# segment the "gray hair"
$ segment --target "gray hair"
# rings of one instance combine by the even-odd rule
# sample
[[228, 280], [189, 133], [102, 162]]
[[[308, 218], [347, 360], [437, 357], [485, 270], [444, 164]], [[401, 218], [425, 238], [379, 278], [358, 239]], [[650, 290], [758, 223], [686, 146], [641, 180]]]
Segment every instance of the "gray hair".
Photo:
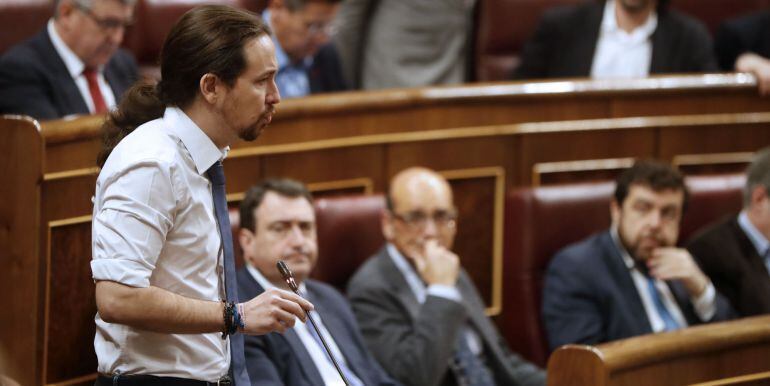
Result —
[[764, 186], [770, 195], [770, 147], [767, 147], [757, 152], [746, 172], [746, 185], [744, 191], [744, 207], [750, 207], [752, 191], [758, 186]]
[[343, 0], [284, 0], [285, 5], [290, 11], [294, 12], [303, 9], [308, 3], [313, 1], [323, 3], [337, 3]]
[[[79, 5], [87, 9], [91, 9], [93, 5], [94, 1], [107, 1], [105, 0], [68, 0]], [[61, 2], [66, 0], [55, 0], [54, 11], [54, 17], [57, 18], [59, 13], [58, 9]], [[132, 6], [136, 4], [137, 0], [114, 0], [126, 5]]]

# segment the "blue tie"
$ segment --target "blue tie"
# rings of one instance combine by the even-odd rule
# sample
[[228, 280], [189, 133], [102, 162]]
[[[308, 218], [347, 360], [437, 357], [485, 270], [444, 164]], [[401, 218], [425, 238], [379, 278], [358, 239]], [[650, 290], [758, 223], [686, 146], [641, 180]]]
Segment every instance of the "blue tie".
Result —
[[[345, 376], [345, 377], [349, 382], [351, 386], [364, 386], [363, 382], [357, 377], [345, 363], [344, 358], [337, 358], [340, 369]], [[310, 334], [314, 339], [319, 348], [325, 353], [326, 353], [321, 340], [318, 334], [308, 320], [306, 323], [306, 327]], [[320, 327], [320, 319], [317, 313], [313, 311], [314, 319]], [[327, 352], [325, 356], [330, 365], [333, 366], [333, 363]], [[329, 342], [329, 339], [326, 339], [327, 343]], [[329, 338], [328, 336], [325, 338]]]
[[[218, 161], [208, 169], [207, 174], [211, 182], [214, 205], [220, 234], [222, 238], [224, 256], [225, 284], [226, 298], [228, 302], [238, 302], [235, 266], [231, 230], [225, 192], [225, 179], [223, 167], [221, 161]], [[229, 374], [235, 385], [240, 386], [246, 386], [251, 384], [245, 365], [244, 345], [243, 336], [239, 334], [230, 335], [230, 345], [231, 363]]]
[[456, 350], [455, 350], [453, 367], [458, 386], [494, 386], [495, 383], [489, 370], [483, 362], [477, 355], [473, 353], [467, 341], [466, 332], [469, 327], [466, 327], [461, 330], [456, 343]]
[[658, 313], [663, 321], [665, 325], [665, 331], [672, 331], [680, 328], [679, 324], [675, 321], [673, 317], [665, 306], [655, 285], [655, 280], [653, 277], [647, 276], [648, 286], [648, 290]]

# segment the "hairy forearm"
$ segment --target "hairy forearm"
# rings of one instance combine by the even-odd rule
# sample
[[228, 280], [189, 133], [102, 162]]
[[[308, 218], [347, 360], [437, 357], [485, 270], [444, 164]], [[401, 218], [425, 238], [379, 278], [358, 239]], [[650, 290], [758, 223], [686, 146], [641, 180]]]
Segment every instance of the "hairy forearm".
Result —
[[102, 319], [107, 322], [121, 324], [144, 330], [162, 333], [195, 334], [217, 332], [222, 330], [224, 324], [223, 319], [223, 305], [219, 302], [207, 301], [188, 298], [157, 287], [137, 288], [110, 281], [97, 281], [96, 286], [96, 298], [97, 308]]

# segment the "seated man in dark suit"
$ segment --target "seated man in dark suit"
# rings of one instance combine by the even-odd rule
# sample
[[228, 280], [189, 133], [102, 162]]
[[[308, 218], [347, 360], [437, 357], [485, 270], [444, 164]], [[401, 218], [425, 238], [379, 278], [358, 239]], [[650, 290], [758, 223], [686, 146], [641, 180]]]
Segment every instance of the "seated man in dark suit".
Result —
[[765, 148], [757, 154], [747, 171], [747, 179], [744, 195], [744, 208], [737, 216], [733, 216], [708, 228], [692, 239], [688, 248], [698, 261], [706, 274], [711, 277], [717, 289], [727, 297], [739, 315], [746, 316], [770, 313], [770, 225], [770, 148]]
[[652, 74], [717, 71], [717, 66], [714, 57], [710, 35], [702, 23], [695, 19], [666, 8], [669, 0], [608, 0], [604, 1], [589, 1], [584, 4], [556, 8], [545, 13], [533, 37], [524, 47], [521, 65], [516, 69], [514, 77], [519, 79], [590, 76], [596, 78], [643, 77]]
[[267, 9], [263, 14], [263, 18], [270, 26], [274, 33], [274, 41], [279, 69], [275, 79], [282, 98], [300, 97], [315, 93], [342, 91], [348, 89], [342, 74], [339, 56], [335, 48], [329, 41], [332, 20], [337, 12], [340, 0], [271, 0]]
[[545, 279], [542, 313], [550, 348], [555, 349], [567, 343], [596, 344], [654, 332], [669, 331], [701, 323], [728, 319], [732, 312], [726, 299], [717, 292], [710, 280], [699, 268], [687, 250], [676, 247], [680, 223], [687, 200], [687, 192], [681, 174], [667, 165], [651, 161], [639, 161], [619, 176], [614, 197], [610, 206], [612, 225], [610, 229], [569, 246], [557, 253], [549, 265]]
[[722, 23], [717, 31], [715, 39], [715, 50], [720, 67], [726, 71], [732, 71], [751, 72], [758, 78], [760, 91], [764, 95], [770, 94], [770, 9], [729, 20]]
[[123, 93], [137, 80], [137, 66], [132, 56], [119, 48], [127, 25], [132, 22], [135, 0], [57, 0], [54, 18], [48, 22], [46, 28], [33, 37], [13, 47], [0, 58], [0, 114], [25, 114], [41, 120], [61, 118], [73, 114], [102, 114], [114, 107]]
[[409, 168], [394, 176], [387, 197], [387, 208], [382, 217], [383, 234], [388, 243], [359, 269], [349, 282], [348, 294], [370, 350], [386, 370], [405, 385], [421, 386], [478, 385], [544, 385], [546, 376], [541, 370], [509, 351], [504, 340], [484, 313], [484, 304], [467, 274], [459, 265], [459, 258], [451, 250], [456, 230], [456, 212], [449, 183], [435, 172], [424, 168]]
[[[317, 307], [311, 313], [351, 385], [395, 385], [365, 348], [356, 321], [344, 296], [330, 286], [307, 278], [316, 264], [317, 254], [315, 215], [310, 194], [302, 183], [290, 180], [266, 180], [249, 190], [241, 203], [239, 241], [247, 266], [238, 272], [238, 294], [244, 299], [249, 299], [270, 288], [289, 289], [275, 266], [279, 260], [285, 261], [293, 272], [303, 295]], [[283, 334], [273, 333], [262, 336], [249, 336], [245, 338], [247, 368], [253, 385], [340, 385], [343, 381], [325, 351], [312, 325], [298, 321]]]

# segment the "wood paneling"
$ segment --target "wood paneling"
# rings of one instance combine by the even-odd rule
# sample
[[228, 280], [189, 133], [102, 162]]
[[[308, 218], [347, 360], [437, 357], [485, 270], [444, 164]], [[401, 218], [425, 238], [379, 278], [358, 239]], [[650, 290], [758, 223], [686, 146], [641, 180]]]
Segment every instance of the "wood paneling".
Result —
[[[229, 196], [234, 200], [262, 177], [291, 176], [319, 189], [324, 194], [365, 191], [383, 192], [391, 175], [408, 166], [421, 165], [449, 173], [461, 214], [457, 248], [465, 267], [477, 283], [490, 313], [515, 311], [494, 308], [503, 295], [500, 289], [502, 220], [498, 215], [500, 192], [517, 185], [531, 184], [534, 165], [565, 161], [649, 157], [669, 159], [677, 155], [734, 152], [752, 152], [770, 142], [768, 100], [758, 97], [753, 77], [734, 75], [665, 77], [626, 81], [573, 80], [535, 83], [501, 83], [314, 96], [282, 102], [274, 122], [257, 142], [236, 144], [225, 162]], [[93, 311], [93, 284], [90, 280], [88, 226], [83, 224], [55, 227], [50, 264], [45, 255], [48, 238], [40, 224], [90, 215], [96, 175], [95, 163], [102, 117], [89, 117], [72, 121], [47, 121], [40, 133], [31, 121], [2, 120], [0, 130], [8, 141], [0, 142], [0, 169], [13, 180], [0, 186], [0, 290], [9, 295], [10, 318], [1, 318], [0, 340], [10, 354], [21, 384], [40, 385], [45, 372], [49, 381], [87, 382], [94, 369], [92, 345]], [[68, 310], [42, 302], [46, 284], [52, 299], [61, 299], [64, 306], [81, 301]], [[73, 321], [43, 328], [45, 311], [58, 318], [68, 317]], [[482, 168], [499, 172], [462, 177], [450, 173]], [[70, 357], [86, 358], [73, 364]], [[33, 331], [22, 336], [18, 331]]]
[[49, 231], [50, 239], [48, 257], [46, 297], [44, 362], [45, 370], [44, 384], [57, 383], [95, 372], [96, 358], [93, 348], [93, 342], [95, 331], [94, 317], [96, 313], [95, 290], [90, 267], [91, 255], [91, 222], [89, 216], [72, 220], [51, 223]]
[[556, 350], [548, 362], [548, 385], [597, 386], [677, 386], [763, 372], [770, 370], [770, 316], [761, 316], [699, 326], [672, 332], [646, 335], [594, 346], [568, 345]]
[[41, 183], [43, 174], [44, 146], [37, 122], [27, 118], [5, 116], [0, 130], [2, 138], [0, 142], [0, 174], [11, 179], [0, 184], [0, 292], [3, 314], [0, 318], [0, 351], [5, 353], [8, 368], [6, 374], [23, 385], [40, 384], [40, 359], [38, 350], [41, 346], [40, 314], [42, 307], [40, 292], [43, 282], [40, 273], [43, 268], [41, 263], [43, 231], [40, 225], [41, 217]]

